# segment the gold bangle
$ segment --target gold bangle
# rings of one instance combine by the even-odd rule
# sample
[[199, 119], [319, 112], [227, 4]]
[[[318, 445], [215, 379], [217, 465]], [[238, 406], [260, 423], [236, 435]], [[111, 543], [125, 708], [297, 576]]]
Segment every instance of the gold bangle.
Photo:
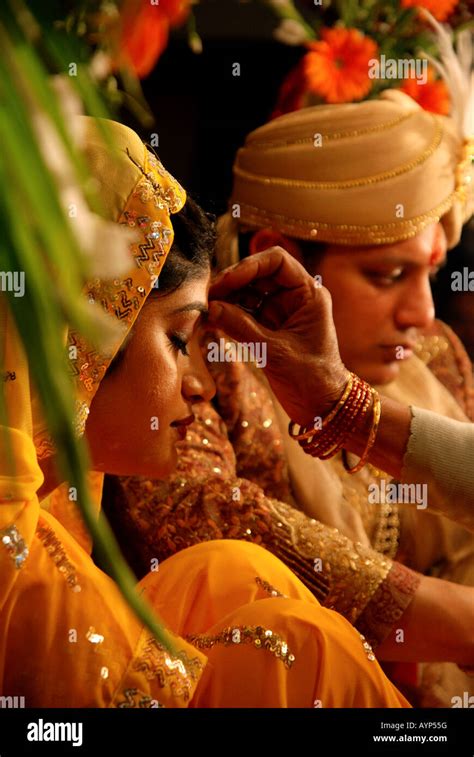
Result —
[[312, 440], [299, 443], [308, 454], [313, 454], [321, 459], [328, 459], [336, 454], [341, 448], [357, 417], [365, 408], [364, 414], [370, 407], [371, 403], [370, 401], [371, 397], [369, 392], [369, 400], [366, 404], [366, 393], [365, 385], [360, 383], [358, 379], [357, 385], [353, 390], [353, 396], [348, 399], [343, 409], [334, 420], [332, 424], [322, 431], [319, 436]]
[[381, 403], [379, 393], [374, 389], [372, 389], [373, 397], [373, 415], [372, 424], [367, 444], [359, 461], [356, 465], [351, 468], [348, 462], [347, 456], [347, 452], [344, 448], [342, 455], [343, 464], [346, 471], [351, 474], [354, 474], [360, 471], [366, 464], [370, 452], [375, 442], [381, 415]]
[[[336, 405], [324, 419], [322, 419], [322, 428], [324, 428], [336, 415], [344, 405], [352, 389], [355, 377], [355, 376], [351, 371], [349, 377], [349, 378], [342, 394]], [[310, 438], [313, 436], [317, 435], [317, 430], [313, 428], [309, 431], [304, 431], [296, 435], [293, 431], [294, 426], [299, 425], [294, 421], [290, 421], [288, 430], [290, 437], [298, 441]]]

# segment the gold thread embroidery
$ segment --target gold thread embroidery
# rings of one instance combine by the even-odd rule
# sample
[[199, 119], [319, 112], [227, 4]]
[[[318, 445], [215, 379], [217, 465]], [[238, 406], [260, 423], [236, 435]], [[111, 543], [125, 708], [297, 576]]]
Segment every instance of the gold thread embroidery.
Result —
[[157, 680], [162, 689], [168, 685], [173, 695], [189, 701], [192, 683], [198, 679], [202, 671], [203, 665], [199, 658], [192, 658], [182, 651], [175, 656], [170, 656], [156, 639], [150, 636], [146, 640], [143, 651], [133, 664], [133, 670], [144, 673], [147, 680]]
[[433, 221], [437, 222], [452, 206], [458, 195], [458, 191], [454, 190], [442, 203], [430, 211], [403, 222], [392, 222], [385, 224], [372, 224], [368, 226], [352, 224], [333, 224], [313, 221], [295, 220], [282, 214], [272, 213], [247, 204], [240, 202], [241, 222], [256, 228], [274, 226], [284, 233], [298, 238], [314, 240], [316, 234], [321, 241], [334, 242], [342, 244], [360, 244], [368, 241], [374, 244], [390, 243], [413, 237]]
[[419, 338], [414, 348], [416, 355], [426, 365], [436, 358], [442, 353], [447, 351], [449, 347], [449, 343], [446, 337], [439, 335], [430, 335], [426, 336], [422, 335]]
[[434, 136], [430, 144], [417, 158], [399, 166], [397, 168], [385, 171], [381, 173], [356, 179], [326, 182], [292, 179], [286, 179], [274, 177], [266, 177], [255, 174], [240, 168], [236, 163], [234, 169], [234, 174], [251, 182], [258, 184], [311, 189], [347, 189], [365, 186], [397, 177], [412, 170], [427, 160], [438, 147], [441, 141], [443, 131], [441, 125], [435, 121], [435, 131]]
[[55, 564], [59, 572], [63, 574], [69, 587], [73, 592], [77, 593], [81, 591], [81, 587], [76, 576], [76, 568], [70, 561], [67, 556], [61, 543], [54, 533], [51, 528], [43, 524], [39, 524], [36, 529], [36, 533], [52, 560]]
[[286, 642], [276, 633], [261, 626], [237, 626], [233, 627], [226, 627], [218, 635], [210, 636], [196, 634], [186, 636], [185, 639], [191, 643], [199, 649], [206, 649], [211, 648], [217, 644], [222, 644], [226, 646], [236, 646], [240, 644], [251, 644], [259, 649], [265, 649], [273, 654], [276, 658], [281, 660], [288, 669], [291, 668], [295, 660], [295, 656], [291, 653]]
[[363, 647], [366, 653], [367, 657], [369, 661], [375, 661], [376, 659], [371, 646], [369, 642], [368, 642], [363, 634], [359, 633], [360, 638], [362, 641]]
[[[117, 701], [117, 708], [164, 708], [164, 705], [157, 700], [135, 688], [128, 688], [123, 691], [123, 698], [125, 699]], [[135, 698], [140, 697], [138, 700]]]
[[286, 596], [265, 580], [264, 580], [259, 577], [255, 577], [255, 580], [258, 586], [260, 586], [269, 596], [274, 597], [286, 598]]
[[379, 518], [374, 531], [373, 537], [371, 541], [373, 549], [391, 559], [395, 559], [398, 548], [400, 533], [400, 525], [398, 505], [394, 503], [381, 503]]
[[42, 459], [49, 457], [55, 454], [57, 450], [56, 449], [54, 443], [50, 434], [45, 429], [34, 436], [33, 442], [35, 446], [37, 458]]
[[13, 561], [16, 569], [20, 570], [23, 566], [28, 556], [29, 552], [27, 545], [20, 533], [15, 525], [13, 525], [0, 531], [0, 538], [1, 542]]
[[336, 610], [353, 624], [371, 600], [381, 583], [385, 580], [392, 565], [390, 560], [359, 543], [352, 542], [335, 528], [328, 527], [283, 503], [269, 499], [268, 505], [283, 529], [289, 529], [288, 539], [292, 547], [292, 552], [300, 557], [299, 564], [294, 568], [289, 559], [284, 555], [285, 562], [307, 586], [311, 586], [310, 581], [302, 572], [300, 568], [301, 558], [306, 558], [308, 569], [316, 578], [321, 575], [316, 569], [315, 558], [320, 560], [325, 579], [329, 584], [329, 590], [322, 603], [326, 607]]
[[[391, 121], [361, 129], [349, 130], [322, 135], [322, 139], [326, 142], [336, 140], [348, 138], [352, 138], [387, 130], [400, 124], [409, 118], [413, 117], [419, 111], [413, 111], [393, 119]], [[313, 143], [314, 135], [299, 139], [291, 140], [279, 139], [262, 141], [250, 140], [244, 147], [250, 149], [256, 148], [268, 149], [276, 147], [284, 147], [301, 144]]]
[[[145, 167], [138, 165], [140, 175], [118, 220], [119, 224], [133, 228], [139, 233], [139, 240], [129, 245], [136, 267], [128, 278], [109, 281], [97, 279], [87, 282], [85, 293], [89, 302], [103, 307], [105, 311], [114, 317], [116, 322], [123, 324], [123, 339], [128, 329], [132, 326], [145, 298], [158, 278], [171, 245], [173, 231], [169, 213], [178, 211], [185, 201], [185, 193], [179, 184], [164, 168], [159, 160], [144, 148]], [[69, 349], [75, 348], [76, 358], [70, 359], [71, 371], [77, 383], [80, 399], [89, 405], [93, 395], [108, 367], [118, 346], [110, 344], [107, 350], [94, 348], [86, 338], [71, 329], [69, 333]], [[82, 416], [79, 420], [78, 430], [81, 431]]]
[[88, 405], [83, 401], [76, 400], [75, 415], [74, 422], [76, 435], [79, 437], [83, 436], [88, 416], [90, 411]]

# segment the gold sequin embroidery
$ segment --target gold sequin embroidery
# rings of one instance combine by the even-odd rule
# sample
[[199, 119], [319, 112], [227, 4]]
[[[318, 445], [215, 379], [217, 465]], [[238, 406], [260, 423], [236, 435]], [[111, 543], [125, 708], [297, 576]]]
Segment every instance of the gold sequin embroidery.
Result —
[[364, 243], [379, 244], [390, 243], [413, 237], [421, 231], [428, 225], [439, 220], [452, 206], [454, 201], [458, 198], [460, 192], [456, 189], [444, 201], [427, 213], [406, 220], [366, 226], [355, 224], [331, 224], [326, 222], [297, 220], [279, 213], [270, 212], [236, 199], [235, 202], [239, 202], [241, 215], [241, 223], [246, 224], [251, 228], [276, 226], [282, 233], [304, 239], [313, 239], [316, 235], [321, 241], [332, 242], [347, 245]]
[[286, 642], [276, 633], [261, 626], [237, 626], [233, 627], [227, 627], [218, 634], [213, 636], [199, 635], [189, 635], [184, 638], [199, 649], [206, 649], [211, 648], [217, 644], [222, 644], [226, 646], [236, 646], [240, 644], [250, 644], [259, 649], [265, 649], [273, 654], [276, 658], [281, 660], [288, 669], [291, 668], [295, 660], [295, 656], [291, 653]]
[[369, 642], [368, 642], [363, 634], [359, 633], [360, 638], [362, 642], [363, 647], [369, 661], [375, 661], [376, 659], [371, 646]]
[[[268, 505], [283, 529], [288, 529], [288, 537], [292, 546], [293, 558], [298, 555], [308, 561], [308, 570], [316, 579], [324, 577], [309, 565], [316, 558], [321, 560], [325, 580], [329, 582], [329, 590], [323, 601], [324, 606], [336, 610], [354, 624], [388, 574], [392, 565], [390, 560], [359, 543], [352, 542], [335, 528], [328, 527], [283, 503], [273, 500], [267, 500]], [[306, 585], [310, 582], [302, 575], [298, 565], [297, 574]], [[283, 555], [285, 563], [292, 567], [289, 557]]]
[[17, 569], [22, 568], [28, 556], [29, 552], [27, 545], [20, 533], [15, 525], [13, 525], [0, 531], [0, 540], [6, 550], [9, 554]]
[[421, 335], [416, 344], [414, 349], [417, 356], [427, 365], [433, 360], [437, 358], [441, 353], [446, 352], [449, 348], [449, 343], [446, 337], [439, 335]]
[[43, 545], [57, 568], [64, 576], [68, 585], [73, 592], [77, 593], [81, 591], [81, 587], [76, 576], [76, 568], [70, 561], [67, 556], [61, 543], [54, 533], [51, 528], [40, 523], [37, 528], [36, 532]]
[[123, 699], [117, 701], [117, 708], [163, 708], [164, 705], [143, 692], [135, 688], [128, 688], [123, 691]]
[[199, 658], [191, 658], [183, 651], [174, 656], [170, 655], [156, 639], [150, 636], [146, 640], [142, 653], [135, 661], [132, 669], [145, 675], [147, 680], [157, 680], [162, 688], [169, 686], [171, 693], [176, 697], [182, 698], [187, 702], [190, 698], [192, 683], [198, 679], [202, 671], [203, 665]]
[[286, 598], [286, 596], [265, 580], [264, 580], [259, 577], [255, 577], [255, 581], [269, 596], [274, 597]]

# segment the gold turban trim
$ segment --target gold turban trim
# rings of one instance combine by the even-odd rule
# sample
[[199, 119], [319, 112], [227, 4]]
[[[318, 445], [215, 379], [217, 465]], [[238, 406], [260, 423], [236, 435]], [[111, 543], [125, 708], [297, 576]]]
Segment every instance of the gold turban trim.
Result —
[[427, 112], [401, 91], [386, 90], [377, 99], [354, 104], [314, 106], [279, 117], [249, 134], [234, 163], [234, 183], [230, 210], [241, 226], [252, 229], [270, 227], [297, 238], [346, 245], [375, 245], [396, 242], [413, 237], [431, 223], [441, 220], [446, 232], [449, 249], [458, 242], [463, 224], [472, 214], [474, 204], [472, 174], [473, 141], [461, 139], [452, 119]]

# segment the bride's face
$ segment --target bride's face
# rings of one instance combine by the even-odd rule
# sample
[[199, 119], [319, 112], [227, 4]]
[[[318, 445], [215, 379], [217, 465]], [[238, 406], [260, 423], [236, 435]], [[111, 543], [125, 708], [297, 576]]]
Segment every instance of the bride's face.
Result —
[[91, 405], [86, 430], [94, 469], [119, 475], [141, 475], [158, 478], [167, 476], [175, 468], [177, 460], [176, 443], [186, 435], [186, 425], [193, 420], [192, 405], [199, 401], [211, 399], [216, 389], [201, 353], [198, 334], [200, 324], [206, 312], [209, 274], [205, 272], [201, 278], [187, 282], [170, 294], [160, 296], [154, 291], [150, 294], [122, 348], [123, 354], [102, 381]]
[[333, 313], [342, 357], [347, 367], [371, 383], [380, 384], [388, 383], [397, 377], [401, 363], [412, 355], [420, 331], [433, 323], [434, 309], [429, 279], [443, 263], [446, 255], [446, 239], [441, 224], [432, 224], [413, 238], [402, 242], [375, 247], [331, 247], [324, 255], [316, 272], [322, 276], [322, 283], [330, 290], [333, 301]]

